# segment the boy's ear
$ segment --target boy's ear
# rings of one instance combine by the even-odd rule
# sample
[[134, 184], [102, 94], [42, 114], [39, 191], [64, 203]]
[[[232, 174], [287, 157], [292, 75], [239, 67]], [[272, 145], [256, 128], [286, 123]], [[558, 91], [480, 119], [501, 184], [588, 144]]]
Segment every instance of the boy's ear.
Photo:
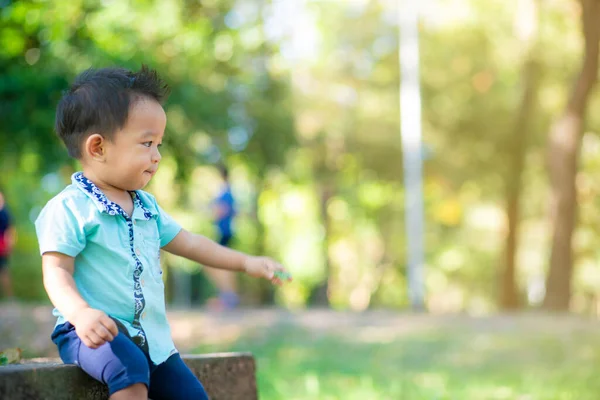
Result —
[[92, 134], [86, 139], [84, 147], [84, 152], [92, 159], [99, 161], [104, 161], [106, 153], [106, 141], [101, 134]]

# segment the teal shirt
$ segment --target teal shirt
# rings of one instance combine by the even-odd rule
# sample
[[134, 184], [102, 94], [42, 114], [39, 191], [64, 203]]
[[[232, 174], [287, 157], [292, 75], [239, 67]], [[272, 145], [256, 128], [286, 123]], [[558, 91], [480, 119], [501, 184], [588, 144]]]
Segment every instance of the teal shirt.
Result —
[[[149, 354], [155, 365], [167, 360], [169, 356], [176, 352], [166, 315], [164, 288], [160, 263], [160, 248], [168, 244], [181, 230], [181, 226], [161, 209], [153, 196], [143, 191], [131, 192], [134, 203], [134, 210], [131, 217], [118, 205], [110, 201], [93, 183], [78, 172], [72, 176], [72, 183], [46, 204], [35, 223], [41, 254], [48, 252], [58, 252], [75, 258], [74, 280], [83, 299], [93, 308], [100, 309], [123, 324], [136, 344]], [[65, 319], [56, 308], [53, 314], [58, 317], [57, 325], [65, 323]]]

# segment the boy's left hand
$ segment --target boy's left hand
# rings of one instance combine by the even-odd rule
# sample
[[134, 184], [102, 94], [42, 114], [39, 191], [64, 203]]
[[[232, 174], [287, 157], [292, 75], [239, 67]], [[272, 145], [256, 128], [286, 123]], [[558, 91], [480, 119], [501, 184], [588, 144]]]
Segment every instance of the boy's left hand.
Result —
[[267, 279], [277, 285], [282, 285], [283, 281], [290, 281], [292, 280], [291, 276], [284, 267], [275, 261], [267, 257], [246, 256], [247, 257], [244, 263], [244, 269], [246, 273], [254, 277]]

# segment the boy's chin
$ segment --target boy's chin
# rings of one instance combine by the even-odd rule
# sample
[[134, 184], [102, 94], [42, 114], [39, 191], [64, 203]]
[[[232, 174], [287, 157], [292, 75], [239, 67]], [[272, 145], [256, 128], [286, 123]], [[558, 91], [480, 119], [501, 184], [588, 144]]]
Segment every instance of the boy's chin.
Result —
[[140, 190], [144, 188], [149, 184], [152, 179], [154, 175], [155, 174], [150, 174], [145, 172], [141, 184], [141, 186], [137, 189], [135, 190]]
[[141, 190], [143, 189], [149, 184], [150, 180], [149, 178], [147, 182], [140, 185], [139, 186], [132, 190]]
[[132, 185], [129, 189], [128, 187], [128, 191], [132, 191], [141, 190], [145, 188], [151, 180], [148, 178], [145, 179], [142, 180], [142, 181], [135, 185]]

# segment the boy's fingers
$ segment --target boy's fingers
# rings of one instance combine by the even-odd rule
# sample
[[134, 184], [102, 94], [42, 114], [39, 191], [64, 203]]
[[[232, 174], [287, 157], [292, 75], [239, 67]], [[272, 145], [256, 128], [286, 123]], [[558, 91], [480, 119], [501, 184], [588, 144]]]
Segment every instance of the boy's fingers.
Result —
[[274, 265], [276, 270], [287, 275], [289, 274], [286, 269], [282, 264], [275, 262]]
[[94, 349], [98, 347], [93, 343], [92, 343], [90, 339], [86, 337], [86, 338], [82, 340], [86, 347]]
[[274, 274], [274, 277], [278, 279], [282, 284], [284, 280], [290, 281], [291, 279], [291, 274], [284, 269], [284, 268], [280, 266], [280, 269], [277, 269]]
[[267, 259], [262, 264], [262, 276], [269, 280], [273, 278], [274, 272], [274, 270], [272, 266]]
[[101, 322], [104, 327], [111, 333], [113, 337], [117, 336], [119, 332], [116, 324], [114, 320], [107, 316], [106, 316], [102, 318]]
[[272, 266], [275, 270], [283, 270], [283, 266], [277, 262], [272, 260], [271, 262]]
[[114, 338], [110, 331], [105, 327], [102, 325], [98, 325], [100, 326], [96, 327], [95, 332], [98, 336], [104, 340], [108, 341], [112, 341]]
[[89, 340], [95, 347], [89, 346], [90, 347], [95, 348], [101, 345], [105, 342], [100, 336], [93, 331], [89, 331], [87, 334], [87, 337]]

